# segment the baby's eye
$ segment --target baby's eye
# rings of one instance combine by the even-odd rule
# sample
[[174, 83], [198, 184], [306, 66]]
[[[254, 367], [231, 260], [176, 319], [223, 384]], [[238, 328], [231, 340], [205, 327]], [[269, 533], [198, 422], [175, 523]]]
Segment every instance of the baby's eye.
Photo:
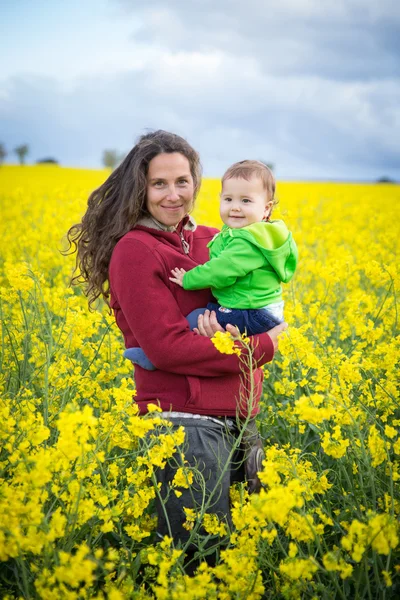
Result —
[[244, 203], [250, 203], [251, 201], [251, 200], [247, 198], [243, 198], [242, 201]]
[[230, 197], [226, 197], [225, 200], [227, 202], [231, 202], [232, 199]]

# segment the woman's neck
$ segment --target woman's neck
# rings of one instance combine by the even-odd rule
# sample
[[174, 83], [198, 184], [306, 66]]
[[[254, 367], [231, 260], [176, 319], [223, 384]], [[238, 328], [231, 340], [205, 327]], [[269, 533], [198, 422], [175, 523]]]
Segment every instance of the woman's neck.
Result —
[[[196, 228], [196, 224], [194, 220], [191, 216], [187, 215], [176, 225], [169, 226], [162, 223], [157, 220], [150, 214], [145, 214], [138, 220], [137, 225], [143, 226], [161, 231], [173, 232], [177, 230], [181, 230], [182, 228], [194, 231]], [[186, 222], [183, 226], [183, 224], [186, 219]]]
[[174, 226], [168, 226], [162, 223], [157, 220], [151, 215], [147, 214], [142, 216], [138, 221], [137, 224], [150, 228], [162, 231], [167, 231], [174, 232], [179, 224]]

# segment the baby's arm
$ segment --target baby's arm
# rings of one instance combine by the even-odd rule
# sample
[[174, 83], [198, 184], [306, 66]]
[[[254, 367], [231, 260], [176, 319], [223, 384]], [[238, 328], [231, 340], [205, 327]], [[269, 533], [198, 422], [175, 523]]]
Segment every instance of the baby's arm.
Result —
[[208, 288], [222, 288], [227, 287], [236, 283], [237, 279], [246, 275], [250, 272], [262, 266], [267, 262], [262, 252], [254, 246], [254, 244], [242, 238], [232, 237], [223, 251], [217, 256], [212, 258], [204, 264], [197, 266], [185, 273], [182, 282], [182, 287], [186, 290], [192, 290]]

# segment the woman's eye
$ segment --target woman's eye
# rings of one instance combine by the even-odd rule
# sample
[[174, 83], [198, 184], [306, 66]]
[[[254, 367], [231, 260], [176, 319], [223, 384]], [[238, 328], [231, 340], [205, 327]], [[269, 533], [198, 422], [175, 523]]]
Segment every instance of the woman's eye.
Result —
[[186, 179], [182, 179], [178, 181], [179, 185], [184, 185], [188, 183]]
[[158, 181], [154, 183], [155, 187], [162, 187], [163, 183], [162, 181]]

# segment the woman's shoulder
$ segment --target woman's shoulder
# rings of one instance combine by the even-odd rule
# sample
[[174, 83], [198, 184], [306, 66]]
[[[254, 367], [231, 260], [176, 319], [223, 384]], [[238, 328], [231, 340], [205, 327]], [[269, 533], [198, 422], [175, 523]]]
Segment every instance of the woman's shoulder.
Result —
[[157, 237], [151, 234], [153, 233], [150, 230], [146, 231], [147, 230], [137, 229], [136, 228], [129, 231], [121, 238], [117, 242], [115, 248], [122, 246], [137, 245], [135, 242], [140, 242], [148, 246], [157, 243]]
[[116, 263], [134, 261], [135, 263], [143, 260], [149, 256], [154, 254], [154, 248], [159, 242], [150, 234], [144, 231], [133, 229], [125, 234], [123, 237], [118, 240], [114, 247], [110, 262], [111, 266]]
[[203, 238], [212, 239], [218, 232], [219, 234], [219, 230], [218, 228], [201, 225], [197, 225], [196, 229], [194, 232], [195, 237], [199, 239]]

